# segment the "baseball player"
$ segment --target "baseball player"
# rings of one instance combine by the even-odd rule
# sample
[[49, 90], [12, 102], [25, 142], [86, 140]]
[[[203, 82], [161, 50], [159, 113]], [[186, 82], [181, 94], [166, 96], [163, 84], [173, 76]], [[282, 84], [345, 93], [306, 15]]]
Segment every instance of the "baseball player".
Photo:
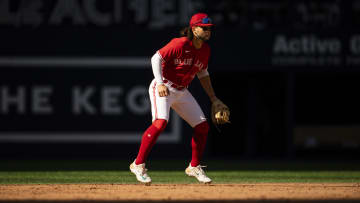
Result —
[[193, 15], [187, 28], [182, 31], [182, 37], [173, 39], [166, 45], [160, 49], [152, 56], [151, 61], [154, 78], [149, 87], [149, 92], [151, 104], [152, 118], [152, 125], [144, 132], [138, 154], [135, 160], [130, 166], [130, 171], [136, 175], [137, 180], [148, 185], [151, 183], [151, 179], [147, 173], [145, 166], [145, 162], [160, 133], [164, 130], [168, 122], [169, 118], [170, 107], [193, 128], [194, 132], [191, 142], [192, 152], [192, 158], [190, 163], [185, 172], [188, 176], [192, 176], [202, 183], [211, 183], [212, 180], [206, 175], [200, 163], [205, 147], [206, 142], [209, 129], [209, 125], [203, 112], [198, 104], [187, 88], [196, 75], [199, 79], [201, 84], [213, 104], [228, 111], [219, 113], [220, 114], [229, 114], [227, 107], [217, 98], [211, 84], [208, 70], [208, 62], [210, 54], [210, 46], [206, 43], [210, 38], [213, 24], [207, 14], [203, 13], [198, 13]]

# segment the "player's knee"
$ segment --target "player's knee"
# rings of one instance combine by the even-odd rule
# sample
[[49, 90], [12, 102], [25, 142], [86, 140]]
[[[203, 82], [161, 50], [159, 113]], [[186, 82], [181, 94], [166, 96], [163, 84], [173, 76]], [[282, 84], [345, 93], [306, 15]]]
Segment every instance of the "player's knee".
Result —
[[162, 131], [166, 128], [167, 124], [167, 120], [163, 119], [158, 119], [154, 121], [153, 124], [155, 127], [161, 131]]
[[209, 126], [207, 122], [208, 121], [205, 121], [199, 124], [194, 127], [195, 134], [200, 135], [206, 136], [208, 134], [209, 130]]

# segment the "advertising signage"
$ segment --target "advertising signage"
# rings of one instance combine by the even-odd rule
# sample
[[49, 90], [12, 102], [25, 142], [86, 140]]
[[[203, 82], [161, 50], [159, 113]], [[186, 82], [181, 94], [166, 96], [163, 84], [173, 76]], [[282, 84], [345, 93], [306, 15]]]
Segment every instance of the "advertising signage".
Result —
[[15, 1], [5, 0], [0, 0], [0, 43], [2, 48], [0, 52], [0, 65], [6, 64], [6, 56], [21, 57], [35, 56], [44, 57], [64, 56], [69, 57], [145, 57], [149, 57], [173, 38], [178, 36], [179, 30], [187, 25], [192, 14], [196, 12], [208, 12], [215, 24], [210, 42], [211, 50], [210, 70], [271, 70], [284, 69], [288, 70], [301, 69], [328, 69], [337, 68], [342, 69], [352, 68], [356, 69], [360, 62], [360, 33], [358, 29], [360, 22], [358, 16], [360, 9], [358, 1], [325, 1], [313, 2], [295, 1], [290, 4], [284, 1], [280, 2], [252, 1], [215, 1], [193, 0], [111, 0], [107, 1], [91, 0], [53, 0], [49, 1], [41, 0], [34, 1], [20, 0]]
[[[20, 58], [7, 61], [7, 65], [2, 65], [0, 69], [0, 142], [127, 142], [139, 142], [143, 132], [151, 123], [150, 103], [148, 93], [148, 87], [152, 78], [152, 73], [148, 60], [140, 58], [134, 59], [119, 58], [115, 59], [88, 59], [84, 58], [74, 59], [60, 58], [59, 59], [38, 58]], [[168, 127], [160, 138], [158, 142], [175, 143], [180, 141], [180, 131], [181, 119], [173, 112]], [[20, 60], [28, 60], [25, 64]]]

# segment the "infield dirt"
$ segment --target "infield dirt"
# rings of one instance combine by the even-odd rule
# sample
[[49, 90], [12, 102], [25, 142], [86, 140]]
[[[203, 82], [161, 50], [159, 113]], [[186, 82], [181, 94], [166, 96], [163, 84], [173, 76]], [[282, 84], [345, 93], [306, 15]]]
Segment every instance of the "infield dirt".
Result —
[[338, 201], [360, 201], [360, 183], [260, 183], [254, 184], [212, 184], [208, 185], [196, 184], [153, 184], [150, 186], [146, 186], [139, 184], [46, 184], [4, 185], [0, 185], [0, 202], [22, 202], [27, 201], [31, 202], [48, 201], [88, 201], [92, 202], [103, 201], [109, 201], [132, 202], [149, 200], [153, 202], [180, 201], [180, 202], [199, 201], [204, 201], [208, 200], [228, 202], [239, 202], [265, 200], [270, 200], [293, 201], [297, 202], [302, 200], [309, 201], [317, 200], [321, 201], [325, 200]]

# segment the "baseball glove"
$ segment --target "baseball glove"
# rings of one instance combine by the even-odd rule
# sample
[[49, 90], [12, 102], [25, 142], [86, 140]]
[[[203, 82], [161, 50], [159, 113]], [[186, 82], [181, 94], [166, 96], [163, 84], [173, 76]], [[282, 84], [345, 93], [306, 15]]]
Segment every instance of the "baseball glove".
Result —
[[223, 102], [218, 99], [212, 103], [211, 114], [212, 118], [212, 122], [217, 125], [217, 124], [221, 124], [230, 123], [230, 117], [229, 119], [230, 114], [230, 110], [229, 109]]

